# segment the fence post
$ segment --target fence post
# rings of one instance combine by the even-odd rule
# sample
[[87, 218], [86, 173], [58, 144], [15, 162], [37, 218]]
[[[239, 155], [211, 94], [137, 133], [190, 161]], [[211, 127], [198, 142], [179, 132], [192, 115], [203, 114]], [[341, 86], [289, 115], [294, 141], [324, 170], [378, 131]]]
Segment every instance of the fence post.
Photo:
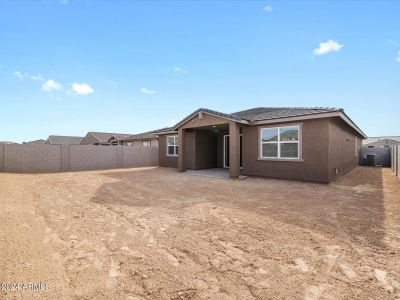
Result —
[[4, 144], [0, 144], [0, 172], [4, 172], [4, 149], [5, 145]]

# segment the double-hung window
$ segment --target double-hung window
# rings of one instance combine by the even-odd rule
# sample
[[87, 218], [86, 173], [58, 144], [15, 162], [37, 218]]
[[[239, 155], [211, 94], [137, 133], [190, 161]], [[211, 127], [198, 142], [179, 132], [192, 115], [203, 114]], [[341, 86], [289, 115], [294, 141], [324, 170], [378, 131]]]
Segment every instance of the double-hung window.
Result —
[[174, 136], [167, 136], [167, 155], [170, 156], [178, 156], [178, 136], [176, 135], [172, 135]]
[[260, 135], [260, 158], [269, 159], [300, 159], [300, 125], [295, 125], [293, 126], [275, 127], [261, 128]]

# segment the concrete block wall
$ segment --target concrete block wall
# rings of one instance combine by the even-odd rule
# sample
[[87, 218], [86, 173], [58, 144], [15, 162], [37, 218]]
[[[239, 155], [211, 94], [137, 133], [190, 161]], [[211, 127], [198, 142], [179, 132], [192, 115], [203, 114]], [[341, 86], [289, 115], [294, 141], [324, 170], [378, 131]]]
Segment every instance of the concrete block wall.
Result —
[[15, 172], [22, 173], [27, 172], [31, 173], [48, 172], [57, 172], [61, 171], [61, 145], [35, 144], [26, 144], [22, 145], [14, 144], [4, 144], [3, 159], [3, 172]]
[[69, 148], [70, 153], [69, 156], [69, 170], [72, 171], [95, 170], [104, 169], [110, 169], [118, 167], [117, 160], [117, 149], [123, 146], [106, 146], [84, 145], [70, 145]]
[[21, 145], [15, 144], [0, 145], [0, 172], [37, 173], [60, 172], [94, 170], [120, 168], [150, 166], [157, 166], [157, 161], [158, 151], [157, 147], [128, 146], [106, 146], [84, 145], [60, 145], [38, 144], [25, 144]]

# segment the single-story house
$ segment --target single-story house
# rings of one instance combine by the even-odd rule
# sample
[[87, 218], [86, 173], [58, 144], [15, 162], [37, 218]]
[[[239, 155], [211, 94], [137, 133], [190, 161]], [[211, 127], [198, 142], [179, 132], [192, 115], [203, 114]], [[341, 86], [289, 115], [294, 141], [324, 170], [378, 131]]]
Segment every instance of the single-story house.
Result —
[[45, 143], [47, 144], [58, 145], [79, 145], [83, 139], [83, 137], [73, 136], [64, 136], [54, 135], [50, 135], [47, 139]]
[[113, 145], [121, 145], [123, 144], [122, 139], [131, 136], [132, 134], [111, 133], [99, 132], [88, 132], [84, 138], [82, 140], [80, 144], [83, 145], [108, 145], [106, 146]]
[[158, 133], [158, 155], [159, 165], [163, 167], [173, 167], [182, 172], [189, 169], [227, 168], [231, 178], [237, 178], [241, 175], [274, 177], [279, 178], [325, 182], [329, 182], [346, 173], [359, 164], [361, 141], [367, 137], [362, 131], [345, 113], [343, 109], [331, 108], [278, 108], [260, 107], [229, 114], [202, 108], [197, 110], [172, 127]]

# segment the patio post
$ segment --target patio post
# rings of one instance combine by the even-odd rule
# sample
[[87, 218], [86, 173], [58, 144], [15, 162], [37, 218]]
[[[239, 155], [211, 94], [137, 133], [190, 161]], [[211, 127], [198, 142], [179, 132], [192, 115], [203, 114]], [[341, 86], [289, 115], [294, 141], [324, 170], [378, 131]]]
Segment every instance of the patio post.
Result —
[[184, 172], [185, 170], [185, 159], [184, 155], [185, 151], [184, 147], [185, 141], [185, 130], [181, 128], [179, 128], [178, 131], [178, 171], [180, 172]]
[[229, 174], [232, 179], [238, 179], [240, 175], [240, 129], [239, 125], [235, 122], [230, 122], [229, 125]]

